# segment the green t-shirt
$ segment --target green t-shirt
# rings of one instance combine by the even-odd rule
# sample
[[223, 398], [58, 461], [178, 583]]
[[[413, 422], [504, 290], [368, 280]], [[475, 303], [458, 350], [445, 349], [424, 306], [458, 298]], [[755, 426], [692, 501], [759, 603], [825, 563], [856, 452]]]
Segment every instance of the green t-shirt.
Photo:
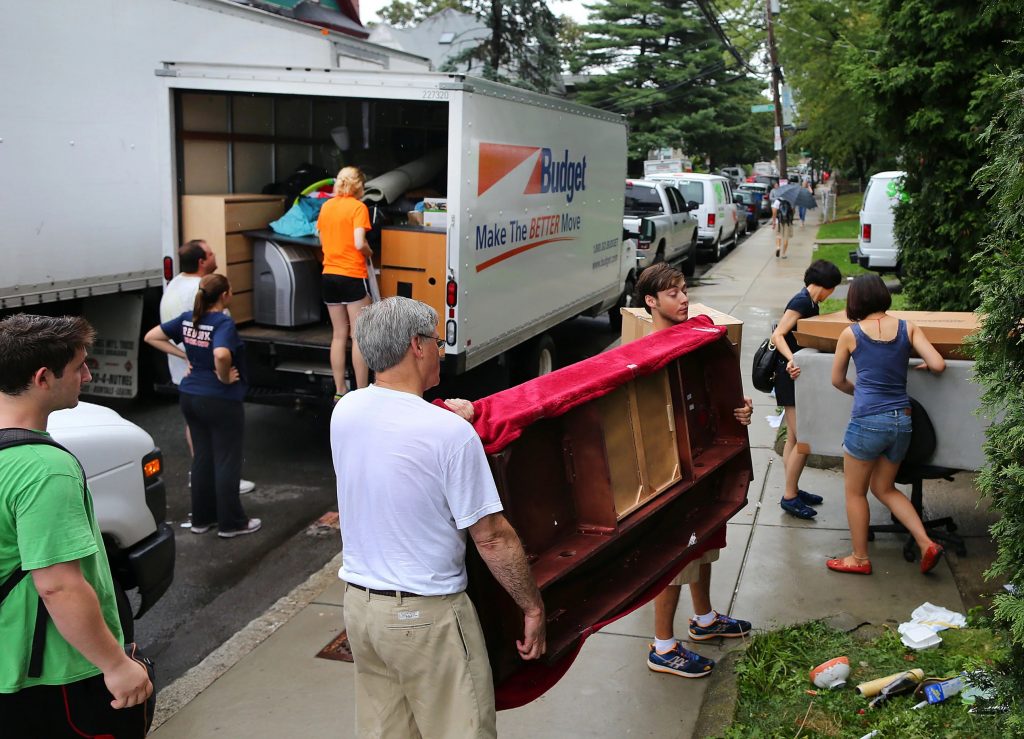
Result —
[[[77, 560], [85, 579], [96, 591], [104, 618], [116, 639], [123, 640], [110, 570], [93, 510], [91, 495], [83, 495], [82, 475], [76, 460], [62, 450], [47, 445], [31, 444], [0, 450], [0, 580], [4, 580], [19, 567], [31, 570]], [[0, 693], [13, 693], [34, 685], [63, 685], [99, 674], [100, 670], [63, 639], [52, 620], [48, 619], [42, 674], [37, 678], [27, 678], [27, 674], [37, 610], [38, 595], [30, 572], [0, 605]]]

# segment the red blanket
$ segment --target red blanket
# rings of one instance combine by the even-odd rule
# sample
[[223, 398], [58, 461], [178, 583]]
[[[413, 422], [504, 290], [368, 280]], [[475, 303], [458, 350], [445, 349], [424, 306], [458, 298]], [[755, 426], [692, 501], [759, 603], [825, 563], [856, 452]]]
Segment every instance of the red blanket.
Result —
[[542, 418], [557, 417], [584, 403], [607, 394], [635, 377], [651, 374], [678, 357], [718, 339], [725, 334], [726, 328], [714, 326], [708, 316], [696, 316], [682, 324], [656, 332], [648, 336], [474, 402], [474, 426], [488, 454], [498, 453], [521, 435], [523, 429]]

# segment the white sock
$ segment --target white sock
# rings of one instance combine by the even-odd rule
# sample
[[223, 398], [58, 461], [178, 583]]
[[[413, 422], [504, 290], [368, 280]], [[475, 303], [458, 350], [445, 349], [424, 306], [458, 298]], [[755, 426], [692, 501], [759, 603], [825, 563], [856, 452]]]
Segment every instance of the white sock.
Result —
[[712, 609], [709, 613], [702, 615], [694, 615], [694, 618], [698, 625], [702, 627], [706, 627], [713, 623], [717, 616], [716, 611]]
[[660, 653], [664, 653], [676, 648], [677, 640], [673, 637], [667, 640], [657, 639], [654, 640], [654, 646], [656, 651]]

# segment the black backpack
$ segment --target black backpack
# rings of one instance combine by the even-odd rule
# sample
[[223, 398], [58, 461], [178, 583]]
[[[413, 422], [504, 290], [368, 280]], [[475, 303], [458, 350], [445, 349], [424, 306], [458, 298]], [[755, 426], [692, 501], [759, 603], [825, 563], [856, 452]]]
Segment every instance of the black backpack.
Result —
[[778, 220], [782, 223], [787, 224], [792, 224], [793, 220], [793, 207], [790, 202], [780, 197], [777, 213]]

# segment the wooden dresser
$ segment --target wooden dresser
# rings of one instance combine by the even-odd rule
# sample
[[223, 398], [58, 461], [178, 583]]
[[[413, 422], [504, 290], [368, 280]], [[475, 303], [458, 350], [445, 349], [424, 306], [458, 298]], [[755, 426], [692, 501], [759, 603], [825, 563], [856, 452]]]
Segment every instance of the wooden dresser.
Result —
[[252, 194], [224, 194], [220, 195], [187, 195], [182, 197], [182, 242], [200, 238], [208, 244], [217, 258], [218, 272], [228, 277], [234, 294], [230, 308], [232, 316], [237, 323], [251, 322], [253, 315], [253, 267], [252, 241], [240, 232], [248, 230], [262, 229], [285, 212], [283, 196]]

